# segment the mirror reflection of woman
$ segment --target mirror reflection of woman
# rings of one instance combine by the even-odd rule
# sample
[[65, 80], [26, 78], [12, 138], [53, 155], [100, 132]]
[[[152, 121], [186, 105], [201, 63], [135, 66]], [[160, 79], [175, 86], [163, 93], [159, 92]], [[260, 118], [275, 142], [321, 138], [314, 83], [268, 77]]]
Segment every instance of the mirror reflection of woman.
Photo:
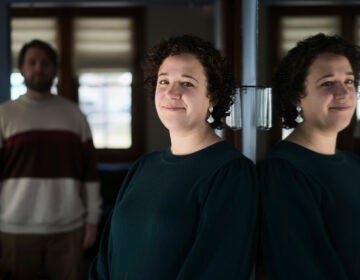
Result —
[[360, 158], [349, 153], [336, 149], [338, 133], [349, 125], [357, 103], [357, 89], [360, 66], [360, 51], [358, 47], [345, 41], [341, 37], [318, 34], [298, 43], [282, 60], [273, 77], [273, 93], [278, 112], [285, 128], [295, 128], [287, 138], [276, 145], [266, 160], [261, 164], [262, 222], [265, 264], [271, 279], [322, 279], [351, 280], [360, 279]]
[[91, 269], [91, 279], [145, 279], [149, 280], [188, 279], [249, 279], [253, 269], [255, 250], [258, 192], [257, 177], [253, 163], [215, 133], [214, 129], [223, 127], [223, 122], [231, 104], [233, 96], [233, 87], [232, 76], [219, 52], [211, 44], [189, 34], [164, 40], [150, 50], [147, 56], [145, 68], [145, 84], [154, 101], [159, 118], [170, 134], [171, 146], [163, 151], [147, 154], [137, 161], [130, 170], [122, 186], [115, 205], [112, 217], [108, 222], [102, 237], [100, 249]]

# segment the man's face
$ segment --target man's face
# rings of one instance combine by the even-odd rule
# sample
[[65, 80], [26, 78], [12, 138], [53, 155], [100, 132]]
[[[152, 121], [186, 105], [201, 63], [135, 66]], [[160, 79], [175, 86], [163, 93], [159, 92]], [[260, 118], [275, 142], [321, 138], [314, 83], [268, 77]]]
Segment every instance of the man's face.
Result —
[[27, 87], [29, 89], [39, 93], [49, 93], [54, 79], [56, 75], [56, 70], [55, 66], [51, 61], [45, 51], [41, 49], [33, 47], [28, 49], [25, 54], [24, 61], [20, 71], [23, 76], [25, 80], [25, 84]]

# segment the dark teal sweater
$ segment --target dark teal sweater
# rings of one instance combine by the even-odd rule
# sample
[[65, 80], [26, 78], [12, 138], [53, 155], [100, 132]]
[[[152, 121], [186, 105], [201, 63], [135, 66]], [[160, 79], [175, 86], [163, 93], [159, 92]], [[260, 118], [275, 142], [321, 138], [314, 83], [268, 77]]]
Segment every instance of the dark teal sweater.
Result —
[[264, 260], [272, 279], [281, 280], [311, 279], [320, 280], [360, 280], [360, 158], [337, 150], [335, 155], [322, 155], [290, 142], [282, 141], [275, 148], [269, 156], [261, 165], [260, 174], [262, 205], [261, 225], [264, 250]]
[[129, 172], [118, 196], [111, 220], [109, 220], [103, 234], [99, 252], [91, 268], [90, 279], [128, 279], [135, 280], [210, 279], [249, 279], [252, 272], [255, 254], [258, 194], [258, 187], [254, 164], [226, 142], [222, 141], [196, 153], [184, 156], [174, 156], [167, 150], [147, 155], [136, 162]]

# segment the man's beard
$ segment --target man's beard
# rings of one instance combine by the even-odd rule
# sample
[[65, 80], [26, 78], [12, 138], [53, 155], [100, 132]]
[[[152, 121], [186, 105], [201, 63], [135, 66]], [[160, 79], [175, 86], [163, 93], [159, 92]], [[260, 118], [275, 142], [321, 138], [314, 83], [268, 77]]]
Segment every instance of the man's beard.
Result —
[[53, 84], [54, 78], [35, 80], [34, 78], [30, 78], [26, 79], [26, 77], [24, 82], [26, 86], [26, 87], [34, 91], [41, 93], [45, 93], [49, 92]]

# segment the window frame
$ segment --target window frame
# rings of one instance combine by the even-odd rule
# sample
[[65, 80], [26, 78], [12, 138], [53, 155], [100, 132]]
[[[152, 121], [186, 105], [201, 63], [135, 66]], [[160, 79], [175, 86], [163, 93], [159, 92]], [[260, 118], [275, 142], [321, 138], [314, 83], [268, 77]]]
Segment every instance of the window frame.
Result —
[[132, 146], [127, 149], [96, 149], [97, 161], [106, 163], [121, 162], [131, 162], [145, 152], [145, 127], [145, 97], [143, 93], [143, 75], [141, 69], [142, 56], [145, 50], [144, 11], [144, 7], [115, 7], [107, 8], [98, 7], [94, 8], [68, 7], [45, 8], [41, 7], [32, 7], [28, 8], [20, 7], [10, 7], [10, 18], [21, 17], [25, 18], [29, 17], [33, 18], [38, 17], [55, 17], [58, 23], [58, 50], [59, 58], [58, 81], [58, 94], [77, 103], [78, 103], [78, 84], [73, 66], [73, 38], [72, 19], [76, 17], [127, 17], [133, 19], [133, 33], [132, 42], [134, 47], [133, 54], [133, 65], [132, 72], [133, 76], [132, 85], [132, 106], [131, 110], [132, 118]]

